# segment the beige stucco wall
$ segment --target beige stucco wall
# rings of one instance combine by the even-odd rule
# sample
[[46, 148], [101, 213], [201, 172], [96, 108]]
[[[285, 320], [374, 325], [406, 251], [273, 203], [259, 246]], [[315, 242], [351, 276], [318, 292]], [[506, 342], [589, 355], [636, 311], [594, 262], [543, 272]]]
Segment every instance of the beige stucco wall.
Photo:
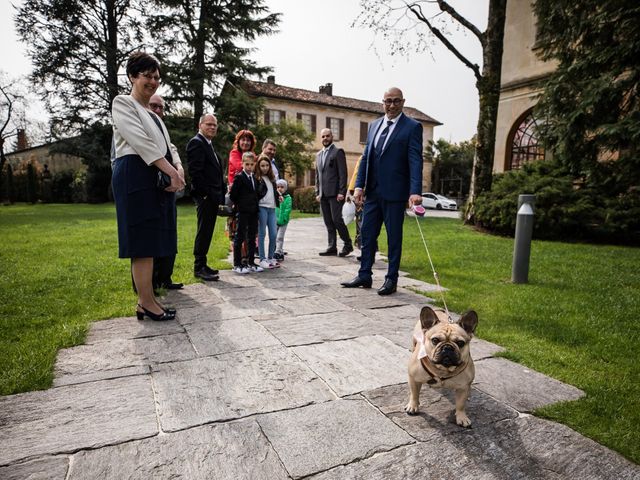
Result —
[[53, 154], [49, 154], [49, 146], [45, 145], [18, 152], [12, 153], [6, 155], [8, 161], [14, 169], [22, 162], [26, 160], [35, 160], [43, 166], [47, 164], [50, 172], [54, 174], [61, 171], [68, 170], [73, 170], [86, 169], [86, 167], [82, 162], [81, 158], [69, 155], [57, 153]]
[[539, 90], [533, 83], [542, 78], [556, 67], [553, 63], [540, 60], [535, 53], [536, 20], [534, 16], [530, 0], [509, 0], [507, 4], [502, 65], [501, 92], [496, 127], [496, 138], [493, 171], [497, 173], [505, 171], [507, 158], [509, 133], [517, 120], [529, 109], [536, 104]]
[[[356, 162], [363, 152], [365, 145], [359, 141], [360, 137], [360, 122], [370, 123], [382, 115], [382, 107], [380, 114], [369, 113], [298, 102], [268, 98], [265, 102], [265, 108], [286, 111], [286, 119], [296, 121], [298, 113], [316, 115], [316, 127], [315, 138], [310, 150], [314, 154], [322, 148], [320, 133], [322, 129], [326, 127], [326, 117], [344, 119], [344, 139], [334, 143], [345, 150], [349, 174], [349, 178], [353, 173]], [[433, 137], [433, 124], [423, 123], [423, 145], [426, 146]], [[426, 192], [430, 187], [430, 171], [425, 162], [423, 170], [423, 186]], [[304, 184], [309, 185], [311, 173], [307, 173]]]

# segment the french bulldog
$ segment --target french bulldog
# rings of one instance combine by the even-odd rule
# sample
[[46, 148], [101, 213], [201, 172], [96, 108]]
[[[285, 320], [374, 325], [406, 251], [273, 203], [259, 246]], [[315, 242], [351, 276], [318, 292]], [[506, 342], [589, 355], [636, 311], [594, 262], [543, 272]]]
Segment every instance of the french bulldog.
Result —
[[475, 311], [471, 310], [463, 314], [457, 323], [449, 323], [446, 312], [426, 306], [421, 309], [420, 317], [414, 328], [412, 343], [413, 350], [408, 367], [410, 395], [405, 411], [410, 415], [416, 415], [419, 410], [419, 395], [423, 383], [435, 388], [452, 388], [455, 392], [455, 417], [457, 425], [470, 428], [471, 422], [464, 410], [475, 374], [474, 364], [470, 352], [469, 344], [478, 323], [478, 317]]

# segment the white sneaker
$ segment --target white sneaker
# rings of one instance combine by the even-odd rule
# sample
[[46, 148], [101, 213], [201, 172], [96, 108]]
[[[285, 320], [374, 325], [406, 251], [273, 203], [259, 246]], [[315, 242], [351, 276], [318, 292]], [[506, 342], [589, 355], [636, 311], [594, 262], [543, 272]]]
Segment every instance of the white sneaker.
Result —
[[259, 262], [259, 266], [264, 269], [269, 269], [273, 268], [271, 264], [268, 260], [264, 259]]
[[250, 272], [255, 273], [259, 273], [264, 271], [264, 270], [261, 266], [257, 265], [252, 265], [248, 267]]
[[276, 260], [272, 258], [273, 259], [268, 259], [269, 264], [270, 262], [271, 268], [279, 268], [280, 266], [280, 265]]
[[248, 274], [249, 272], [249, 270], [245, 267], [243, 267], [237, 266], [233, 268], [233, 271], [238, 274]]

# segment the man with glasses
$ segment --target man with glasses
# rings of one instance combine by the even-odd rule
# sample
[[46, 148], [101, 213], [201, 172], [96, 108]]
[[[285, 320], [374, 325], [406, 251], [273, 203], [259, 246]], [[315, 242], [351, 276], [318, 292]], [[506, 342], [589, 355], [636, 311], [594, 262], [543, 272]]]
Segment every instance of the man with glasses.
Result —
[[423, 158], [422, 124], [403, 114], [404, 100], [402, 91], [394, 87], [386, 91], [383, 98], [384, 117], [378, 119], [370, 125], [367, 137], [367, 141], [359, 167], [355, 185], [354, 198], [356, 202], [364, 202], [363, 220], [361, 229], [362, 239], [361, 265], [357, 276], [351, 281], [341, 283], [345, 288], [372, 288], [372, 266], [374, 262], [377, 241], [383, 222], [387, 233], [388, 249], [388, 269], [384, 283], [378, 291], [378, 295], [388, 295], [396, 292], [399, 267], [401, 257], [404, 214], [407, 201], [412, 205], [421, 203]]
[[[153, 271], [153, 282], [154, 290], [162, 288], [174, 290], [183, 288], [183, 283], [174, 283], [172, 277], [176, 255], [168, 257], [158, 257], [154, 258]], [[165, 104], [163, 98], [156, 94], [150, 97], [149, 106], [152, 111], [162, 119], [164, 115]], [[180, 177], [184, 182], [184, 170], [176, 147], [171, 143], [169, 147], [171, 151], [172, 161], [174, 166], [177, 170]]]

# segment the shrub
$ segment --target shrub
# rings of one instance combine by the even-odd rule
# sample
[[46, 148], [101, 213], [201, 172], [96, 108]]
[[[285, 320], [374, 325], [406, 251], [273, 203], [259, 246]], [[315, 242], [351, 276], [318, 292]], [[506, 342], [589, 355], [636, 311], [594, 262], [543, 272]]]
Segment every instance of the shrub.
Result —
[[533, 238], [561, 240], [586, 240], [633, 244], [640, 242], [640, 192], [635, 188], [621, 194], [613, 194], [605, 188], [592, 185], [585, 181], [578, 181], [554, 161], [548, 160], [525, 165], [522, 170], [495, 175], [491, 191], [479, 194], [476, 204], [476, 225], [499, 234], [514, 235], [517, 215], [518, 194], [536, 194]]
[[293, 207], [305, 213], [319, 213], [319, 204], [316, 200], [315, 187], [311, 186], [307, 187], [300, 187], [296, 188], [293, 194]]
[[73, 194], [74, 170], [63, 170], [65, 171], [56, 172], [52, 177], [52, 202], [57, 203], [72, 203], [73, 199]]

